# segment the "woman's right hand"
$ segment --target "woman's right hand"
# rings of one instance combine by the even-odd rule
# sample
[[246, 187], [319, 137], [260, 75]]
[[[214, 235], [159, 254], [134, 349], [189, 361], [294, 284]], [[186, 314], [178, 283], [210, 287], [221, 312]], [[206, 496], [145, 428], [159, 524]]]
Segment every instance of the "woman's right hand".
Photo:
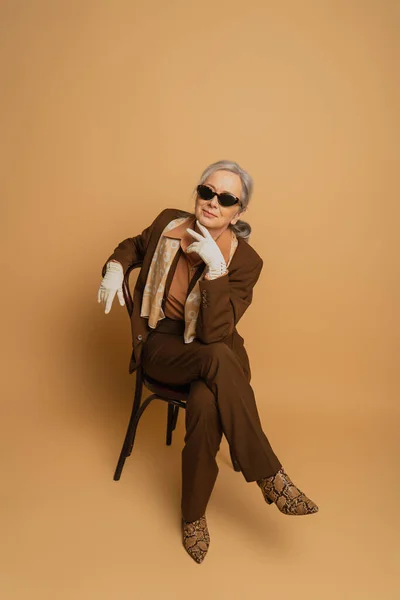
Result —
[[125, 306], [125, 303], [122, 289], [122, 285], [124, 277], [122, 264], [116, 261], [109, 261], [106, 266], [106, 272], [102, 280], [98, 293], [98, 303], [102, 302], [105, 303], [105, 313], [109, 314], [116, 292], [121, 306]]

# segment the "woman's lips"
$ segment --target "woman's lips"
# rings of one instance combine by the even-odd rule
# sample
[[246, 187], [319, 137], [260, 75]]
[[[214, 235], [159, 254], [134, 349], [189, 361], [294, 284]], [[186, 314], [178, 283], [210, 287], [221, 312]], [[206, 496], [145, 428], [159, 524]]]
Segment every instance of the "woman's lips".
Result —
[[216, 216], [217, 215], [215, 215], [211, 213], [210, 213], [204, 209], [202, 209], [204, 214], [205, 214], [205, 216], [212, 218]]

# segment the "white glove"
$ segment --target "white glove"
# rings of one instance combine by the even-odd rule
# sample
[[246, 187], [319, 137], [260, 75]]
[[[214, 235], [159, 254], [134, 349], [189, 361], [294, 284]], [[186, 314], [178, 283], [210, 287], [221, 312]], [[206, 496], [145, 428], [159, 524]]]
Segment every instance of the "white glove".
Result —
[[98, 303], [102, 302], [106, 304], [105, 311], [107, 315], [110, 311], [116, 292], [121, 306], [125, 305], [122, 288], [122, 284], [124, 277], [122, 265], [119, 262], [111, 261], [106, 264], [106, 272], [102, 280], [98, 293]]
[[203, 234], [203, 236], [199, 234], [195, 231], [189, 228], [187, 230], [197, 241], [189, 245], [186, 251], [187, 253], [196, 252], [208, 266], [207, 279], [214, 279], [226, 273], [227, 269], [226, 263], [221, 251], [213, 238], [207, 228], [200, 224], [197, 219], [196, 223], [198, 227]]

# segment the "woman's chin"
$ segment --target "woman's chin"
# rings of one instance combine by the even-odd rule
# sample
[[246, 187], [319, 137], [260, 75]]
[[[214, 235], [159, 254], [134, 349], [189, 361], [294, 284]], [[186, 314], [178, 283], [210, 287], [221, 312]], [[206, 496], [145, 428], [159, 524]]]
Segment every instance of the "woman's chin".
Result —
[[204, 218], [204, 216], [202, 212], [198, 215], [196, 215], [196, 218], [199, 223], [204, 226], [207, 226], [209, 224], [209, 220]]
[[210, 222], [210, 219], [205, 218], [202, 212], [197, 219], [200, 223], [201, 224], [205, 226], [208, 226]]

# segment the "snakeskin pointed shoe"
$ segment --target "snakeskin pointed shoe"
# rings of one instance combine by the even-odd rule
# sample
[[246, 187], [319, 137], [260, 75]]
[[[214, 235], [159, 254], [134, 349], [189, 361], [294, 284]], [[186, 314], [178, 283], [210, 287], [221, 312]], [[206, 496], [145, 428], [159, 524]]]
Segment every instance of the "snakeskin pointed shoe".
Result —
[[197, 563], [201, 563], [205, 557], [210, 543], [210, 536], [205, 515], [196, 520], [191, 522], [187, 522], [182, 517], [182, 529], [183, 545], [188, 553]]
[[289, 515], [301, 515], [312, 514], [318, 512], [318, 506], [311, 500], [298, 488], [294, 484], [282, 467], [275, 475], [257, 480], [257, 483], [261, 489], [266, 502], [270, 504], [275, 502], [279, 510], [283, 513]]

